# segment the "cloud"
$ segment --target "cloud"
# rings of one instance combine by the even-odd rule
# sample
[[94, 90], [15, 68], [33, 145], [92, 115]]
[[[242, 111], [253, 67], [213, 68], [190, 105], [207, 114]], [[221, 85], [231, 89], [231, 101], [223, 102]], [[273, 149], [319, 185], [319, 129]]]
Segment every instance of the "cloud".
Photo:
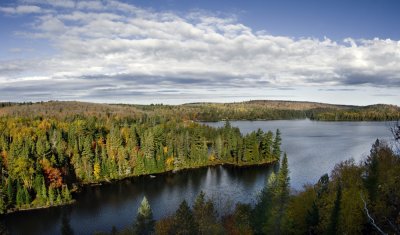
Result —
[[[4, 14], [21, 14], [36, 13], [30, 29], [17, 35], [49, 42], [55, 53], [50, 56], [29, 59], [25, 58], [18, 60], [2, 60], [0, 66], [0, 77], [7, 78], [1, 83], [8, 85], [2, 88], [2, 92], [14, 89], [32, 88], [40, 94], [45, 94], [49, 89], [72, 90], [80, 90], [75, 94], [90, 95], [102, 95], [117, 94], [117, 90], [123, 95], [144, 94], [138, 89], [155, 90], [183, 89], [236, 88], [273, 88], [277, 90], [287, 91], [297, 86], [365, 86], [400, 87], [400, 42], [388, 39], [357, 39], [347, 38], [342, 42], [336, 42], [329, 39], [305, 38], [294, 38], [270, 35], [264, 31], [255, 32], [249, 27], [240, 23], [234, 16], [223, 17], [207, 12], [195, 11], [184, 14], [168, 12], [159, 12], [112, 0], [96, 1], [26, 0], [19, 5], [0, 8]], [[44, 86], [37, 86], [31, 79], [28, 87], [25, 77], [49, 77]], [[110, 83], [118, 86], [105, 89]]]
[[0, 12], [2, 12], [8, 14], [25, 14], [38, 13], [42, 13], [42, 9], [40, 7], [33, 5], [19, 5], [21, 6], [11, 7], [0, 7]]
[[354, 88], [326, 88], [324, 89], [317, 89], [320, 91], [325, 91], [336, 92], [340, 91], [351, 92], [358, 90]]

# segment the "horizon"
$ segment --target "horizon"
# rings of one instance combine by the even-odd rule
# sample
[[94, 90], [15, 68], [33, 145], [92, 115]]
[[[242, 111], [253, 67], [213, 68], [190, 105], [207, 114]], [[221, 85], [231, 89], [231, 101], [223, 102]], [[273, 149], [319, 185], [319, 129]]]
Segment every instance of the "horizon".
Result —
[[400, 106], [400, 33], [396, 28], [396, 22], [400, 22], [400, 16], [396, 10], [400, 8], [400, 2], [390, 0], [383, 3], [369, 0], [349, 2], [342, 0], [331, 3], [309, 0], [301, 2], [285, 1], [244, 2], [223, 0], [218, 2], [204, 1], [197, 3], [180, 0], [159, 1], [121, 1], [107, 0], [101, 1], [19, 0], [13, 1], [7, 0], [0, 3], [0, 33], [2, 37], [0, 47], [0, 102], [35, 102], [55, 100], [103, 103], [148, 104], [160, 103], [174, 105], [178, 104], [211, 102], [215, 103], [240, 102], [251, 100], [275, 100], [309, 102], [346, 105], [357, 105], [390, 104]]
[[150, 106], [152, 105], [171, 106], [189, 105], [194, 104], [236, 104], [240, 103], [259, 102], [278, 102], [301, 103], [307, 103], [318, 104], [338, 106], [346, 106], [363, 107], [379, 105], [389, 105], [400, 107], [399, 105], [393, 104], [380, 103], [376, 103], [365, 105], [353, 105], [337, 103], [329, 103], [310, 101], [288, 100], [283, 100], [275, 99], [277, 100], [257, 99], [252, 99], [248, 100], [228, 102], [217, 102], [219, 101], [212, 102], [204, 101], [196, 102], [178, 103], [174, 104], [166, 103], [133, 103], [103, 102], [90, 101], [70, 100], [58, 100], [36, 101], [23, 101], [19, 102], [5, 101], [0, 101], [0, 103], [23, 104], [37, 104], [57, 102], [61, 102], [70, 103], [74, 102], [79, 103], [97, 104], [112, 105], [139, 105]]

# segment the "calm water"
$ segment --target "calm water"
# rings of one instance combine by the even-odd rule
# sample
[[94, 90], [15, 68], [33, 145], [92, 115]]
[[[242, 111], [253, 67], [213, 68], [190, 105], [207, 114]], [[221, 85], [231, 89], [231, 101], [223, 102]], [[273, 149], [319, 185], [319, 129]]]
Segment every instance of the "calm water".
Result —
[[[60, 234], [62, 228], [70, 227], [77, 234], [90, 234], [96, 231], [110, 231], [113, 225], [120, 229], [132, 224], [139, 204], [144, 194], [149, 199], [156, 219], [173, 213], [184, 198], [191, 204], [202, 189], [208, 196], [214, 198], [221, 213], [230, 209], [235, 202], [254, 203], [254, 198], [263, 186], [265, 178], [269, 175], [272, 167], [234, 168], [221, 166], [161, 175], [155, 178], [143, 177], [125, 180], [111, 184], [100, 186], [84, 188], [80, 194], [76, 195], [77, 203], [71, 206], [16, 213], [2, 218], [12, 234]], [[336, 163], [352, 157], [357, 161], [368, 154], [370, 147], [377, 137], [389, 140], [391, 136], [386, 123], [380, 122], [315, 122], [307, 120], [297, 120], [295, 121], [244, 121], [230, 122], [234, 126], [238, 126], [244, 134], [259, 128], [266, 130], [274, 130], [278, 127], [282, 132], [283, 143], [281, 148], [288, 153], [292, 189], [301, 189], [302, 185], [309, 182], [315, 182], [323, 173], [329, 173]], [[224, 122], [206, 123], [212, 126], [222, 126]]]
[[[270, 130], [274, 132], [278, 127], [282, 133], [282, 150], [288, 154], [291, 182], [291, 187], [295, 189], [301, 189], [305, 183], [315, 183], [323, 174], [328, 173], [332, 170], [336, 163], [352, 158], [358, 163], [362, 159], [369, 154], [370, 148], [377, 138], [385, 140], [389, 143], [393, 140], [390, 130], [390, 123], [384, 122], [324, 122], [305, 120], [280, 120], [276, 121], [232, 121], [231, 125], [240, 128], [241, 132], [245, 134], [260, 128], [265, 131]], [[207, 123], [207, 125], [218, 127], [224, 126], [224, 122], [217, 122], [213, 123]]]

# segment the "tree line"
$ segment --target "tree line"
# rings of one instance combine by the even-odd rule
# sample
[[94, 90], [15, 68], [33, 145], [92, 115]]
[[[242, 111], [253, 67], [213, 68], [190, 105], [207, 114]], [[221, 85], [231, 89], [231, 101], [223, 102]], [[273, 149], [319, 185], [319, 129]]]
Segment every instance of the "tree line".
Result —
[[240, 133], [239, 129], [231, 126], [228, 121], [222, 128], [214, 128], [191, 121], [179, 121], [160, 117], [128, 118], [122, 118], [114, 116], [109, 118], [99, 118], [95, 116], [68, 116], [64, 118], [48, 118], [40, 117], [0, 117], [0, 213], [21, 209], [52, 206], [70, 203], [73, 199], [70, 192], [76, 190], [80, 185], [115, 180], [132, 176], [145, 175], [220, 164], [248, 165], [273, 163], [278, 160], [281, 153], [281, 139], [279, 129], [274, 133], [260, 130], [244, 135]]
[[382, 104], [366, 106], [355, 106], [337, 105], [309, 102], [281, 101], [256, 101], [252, 101], [233, 103], [200, 103], [177, 105], [165, 105], [161, 104], [143, 105], [113, 104], [101, 104], [78, 102], [65, 102], [55, 101], [35, 103], [0, 103], [0, 116], [10, 116], [31, 117], [38, 116], [63, 118], [67, 116], [81, 115], [89, 117], [94, 116], [101, 118], [108, 118], [112, 116], [127, 117], [138, 119], [153, 117], [161, 117], [167, 119], [201, 121], [242, 120], [280, 120], [303, 119], [308, 118], [312, 120], [329, 121], [383, 121], [396, 120], [400, 119], [400, 107], [393, 105], [386, 105]]

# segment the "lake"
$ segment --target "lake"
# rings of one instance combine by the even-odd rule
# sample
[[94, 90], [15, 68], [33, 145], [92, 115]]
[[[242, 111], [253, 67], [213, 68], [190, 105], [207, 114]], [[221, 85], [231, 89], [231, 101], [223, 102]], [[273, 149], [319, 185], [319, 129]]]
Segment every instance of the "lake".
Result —
[[[12, 234], [60, 234], [62, 229], [71, 228], [75, 234], [90, 234], [96, 231], [111, 231], [112, 226], [121, 229], [133, 223], [138, 206], [144, 195], [148, 198], [156, 219], [172, 214], [177, 208], [180, 202], [185, 198], [191, 205], [201, 190], [216, 201], [218, 210], [222, 213], [231, 210], [235, 202], [254, 203], [256, 196], [263, 186], [266, 178], [272, 170], [270, 166], [264, 166], [240, 168], [222, 166], [205, 168], [158, 175], [154, 178], [147, 176], [123, 180], [110, 184], [83, 188], [82, 192], [74, 196], [78, 202], [72, 205], [62, 207], [20, 212], [8, 215], [2, 218]], [[323, 173], [330, 173], [336, 163], [353, 157], [357, 162], [367, 155], [372, 144], [377, 138], [385, 139], [389, 141], [391, 137], [388, 124], [383, 122], [322, 122], [306, 120], [292, 120], [288, 121], [232, 121], [230, 125], [239, 127], [243, 134], [260, 128], [266, 131], [280, 129], [282, 133], [282, 150], [288, 154], [291, 182], [291, 187], [296, 190], [301, 189], [303, 184], [316, 182]], [[205, 123], [214, 127], [223, 126], [225, 122]]]
[[[295, 189], [301, 189], [305, 183], [315, 183], [322, 175], [331, 171], [335, 165], [341, 161], [353, 158], [357, 163], [368, 155], [371, 147], [377, 138], [384, 140], [390, 143], [393, 138], [390, 129], [390, 123], [386, 122], [328, 122], [305, 120], [278, 120], [274, 121], [232, 121], [231, 125], [240, 128], [241, 132], [244, 134], [257, 130], [259, 128], [264, 131], [271, 130], [274, 132], [278, 127], [282, 133], [282, 150], [286, 152], [288, 157], [291, 181], [291, 187]], [[215, 127], [222, 127], [225, 122], [216, 122], [205, 124]]]

